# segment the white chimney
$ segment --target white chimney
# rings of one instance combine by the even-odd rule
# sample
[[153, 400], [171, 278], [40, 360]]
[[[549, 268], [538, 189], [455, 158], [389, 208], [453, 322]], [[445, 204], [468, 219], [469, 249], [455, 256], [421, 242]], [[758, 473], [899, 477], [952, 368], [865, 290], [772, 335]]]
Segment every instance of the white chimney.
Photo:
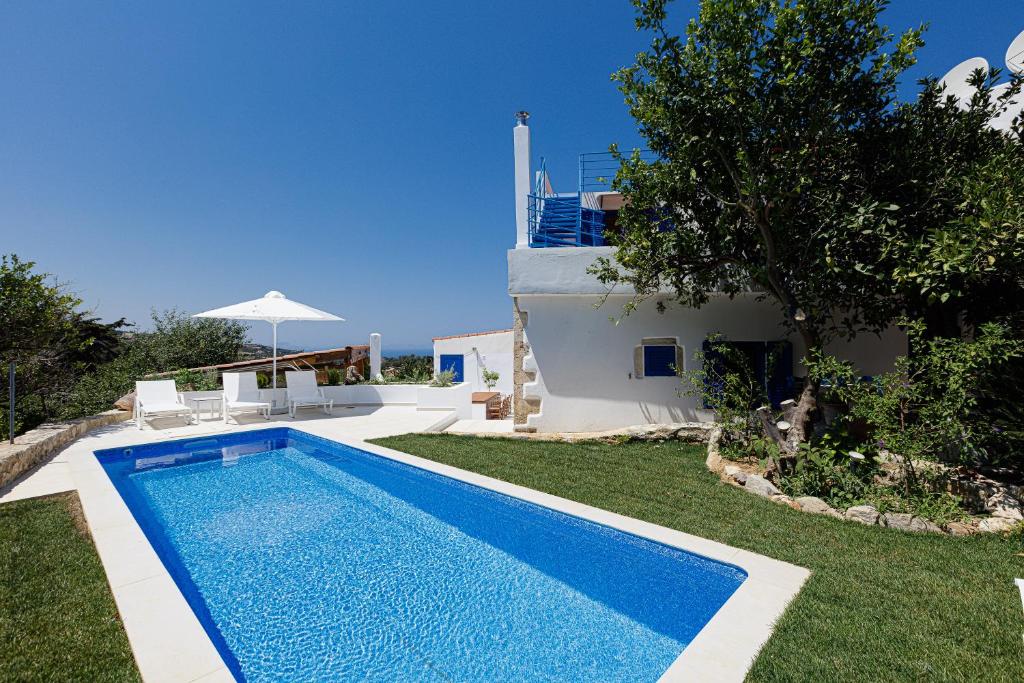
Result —
[[516, 222], [516, 248], [527, 248], [529, 243], [528, 218], [528, 195], [530, 191], [531, 174], [530, 163], [531, 154], [530, 143], [530, 131], [527, 122], [530, 114], [524, 110], [515, 114], [516, 125], [513, 130], [514, 140], [515, 174], [515, 200]]

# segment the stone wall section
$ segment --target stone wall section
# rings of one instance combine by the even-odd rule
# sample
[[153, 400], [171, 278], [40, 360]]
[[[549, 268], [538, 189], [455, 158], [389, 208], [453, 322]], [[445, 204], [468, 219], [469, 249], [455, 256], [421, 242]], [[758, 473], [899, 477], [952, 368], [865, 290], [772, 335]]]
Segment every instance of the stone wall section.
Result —
[[9, 484], [44, 460], [58, 450], [93, 429], [130, 419], [131, 411], [112, 410], [100, 414], [59, 423], [47, 423], [16, 437], [13, 446], [5, 440], [0, 446], [0, 488]]
[[540, 412], [540, 400], [535, 397], [524, 397], [524, 384], [532, 382], [536, 379], [536, 373], [524, 369], [524, 360], [529, 353], [529, 345], [526, 338], [525, 329], [528, 323], [528, 313], [520, 310], [518, 298], [513, 297], [513, 422], [518, 432], [526, 428], [528, 415]]

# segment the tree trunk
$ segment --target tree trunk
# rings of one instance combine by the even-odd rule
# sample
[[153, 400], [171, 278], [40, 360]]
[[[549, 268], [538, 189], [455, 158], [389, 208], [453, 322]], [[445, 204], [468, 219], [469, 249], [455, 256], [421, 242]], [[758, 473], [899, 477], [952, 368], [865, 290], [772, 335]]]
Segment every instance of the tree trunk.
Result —
[[802, 390], [799, 398], [788, 417], [791, 426], [786, 435], [786, 440], [794, 451], [799, 444], [807, 440], [811, 427], [811, 416], [817, 405], [818, 383], [808, 378]]

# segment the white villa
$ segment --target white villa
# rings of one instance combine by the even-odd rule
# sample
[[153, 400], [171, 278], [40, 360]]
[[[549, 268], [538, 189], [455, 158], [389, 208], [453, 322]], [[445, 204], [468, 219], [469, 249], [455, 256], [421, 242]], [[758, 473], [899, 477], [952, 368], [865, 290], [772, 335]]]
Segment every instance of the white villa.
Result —
[[[622, 308], [632, 292], [616, 290], [601, 307], [597, 306], [607, 289], [586, 270], [600, 256], [612, 256], [613, 248], [604, 245], [604, 229], [612, 227], [623, 197], [610, 191], [602, 176], [615, 175], [608, 154], [580, 155], [579, 185], [574, 192], [553, 194], [543, 168], [533, 175], [528, 114], [520, 111], [514, 129], [516, 247], [508, 251], [508, 289], [513, 305], [514, 418], [517, 430], [546, 432], [603, 430], [638, 424], [708, 420], [711, 416], [694, 398], [681, 395], [681, 385], [671, 366], [689, 368], [695, 354], [710, 334], [720, 333], [754, 359], [770, 393], [789, 389], [804, 373], [801, 340], [787, 332], [778, 311], [770, 302], [758, 302], [755, 295], [714, 299], [699, 310], [672, 305], [662, 314], [656, 310], [657, 300], [649, 300], [629, 316], [622, 316]], [[906, 337], [894, 328], [881, 336], [864, 335], [848, 343], [837, 344], [834, 351], [870, 375], [889, 369], [895, 357], [906, 351]], [[769, 348], [779, 348], [774, 342], [783, 342], [782, 367], [765, 368]], [[667, 291], [662, 300], [672, 300]]]

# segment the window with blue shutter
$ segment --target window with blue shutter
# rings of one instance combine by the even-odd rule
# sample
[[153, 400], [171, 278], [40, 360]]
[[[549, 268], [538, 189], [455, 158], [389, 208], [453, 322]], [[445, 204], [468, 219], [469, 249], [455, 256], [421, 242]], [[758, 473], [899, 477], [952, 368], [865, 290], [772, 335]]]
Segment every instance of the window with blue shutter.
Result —
[[674, 377], [676, 373], [676, 345], [643, 345], [644, 366], [643, 377]]

